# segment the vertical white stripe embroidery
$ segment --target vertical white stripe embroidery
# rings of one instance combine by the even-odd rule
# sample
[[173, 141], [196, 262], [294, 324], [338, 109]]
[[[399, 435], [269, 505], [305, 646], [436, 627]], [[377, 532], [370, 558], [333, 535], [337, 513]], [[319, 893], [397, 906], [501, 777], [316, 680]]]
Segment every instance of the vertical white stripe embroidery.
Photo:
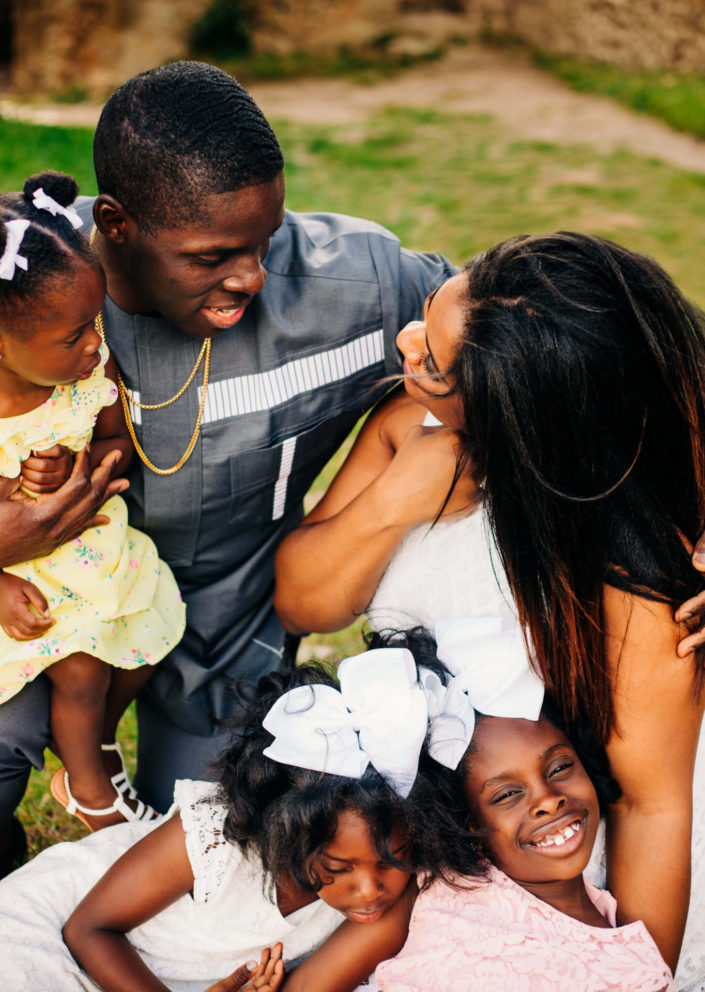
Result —
[[296, 444], [296, 437], [292, 437], [284, 440], [282, 444], [282, 449], [279, 475], [274, 488], [272, 520], [280, 520], [284, 513], [288, 481], [291, 472]]
[[[380, 329], [339, 347], [291, 361], [280, 367], [269, 371], [222, 380], [209, 386], [203, 419], [205, 423], [273, 408], [288, 402], [301, 393], [312, 391], [361, 371], [383, 360], [384, 350], [383, 333]], [[137, 413], [133, 418], [137, 424], [141, 422]]]
[[136, 405], [141, 400], [140, 392], [135, 390], [130, 389], [127, 393], [129, 410], [133, 424], [142, 424], [141, 408]]

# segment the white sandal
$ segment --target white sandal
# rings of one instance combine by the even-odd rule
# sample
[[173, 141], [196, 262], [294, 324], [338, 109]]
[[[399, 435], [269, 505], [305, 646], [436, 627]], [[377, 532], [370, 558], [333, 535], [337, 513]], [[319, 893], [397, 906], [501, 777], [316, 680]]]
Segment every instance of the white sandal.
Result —
[[110, 780], [118, 794], [125, 796], [129, 799], [134, 800], [138, 800], [137, 794], [129, 779], [121, 747], [119, 742], [115, 741], [113, 744], [101, 744], [101, 750], [115, 752], [120, 760], [121, 766], [121, 770], [111, 777]]
[[[150, 821], [158, 818], [159, 814], [151, 807], [134, 796], [137, 803], [136, 809], [132, 809], [126, 802], [123, 794], [116, 788], [116, 799], [110, 807], [95, 809], [85, 807], [76, 801], [70, 790], [68, 772], [62, 767], [55, 772], [50, 781], [50, 790], [53, 797], [69, 814], [74, 815], [92, 831], [96, 830], [85, 816], [96, 817], [119, 813], [127, 822], [138, 821]], [[110, 780], [114, 785], [114, 780], [122, 777], [124, 773], [120, 772]]]

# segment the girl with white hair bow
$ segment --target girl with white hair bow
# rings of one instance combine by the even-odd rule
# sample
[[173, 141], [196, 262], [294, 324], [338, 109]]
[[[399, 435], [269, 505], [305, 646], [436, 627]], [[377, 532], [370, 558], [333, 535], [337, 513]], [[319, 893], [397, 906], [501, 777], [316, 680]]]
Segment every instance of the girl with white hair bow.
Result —
[[[242, 961], [261, 960], [247, 988], [292, 992], [351, 992], [382, 960], [395, 954], [405, 941], [415, 888], [411, 872], [421, 866], [431, 876], [447, 877], [445, 849], [454, 844], [466, 870], [472, 870], [475, 856], [456, 815], [463, 797], [436, 785], [441, 767], [427, 755], [428, 705], [411, 652], [394, 647], [370, 651], [341, 663], [337, 679], [318, 666], [304, 666], [289, 674], [271, 674], [247, 693], [231, 747], [219, 758], [219, 784], [177, 782], [174, 814], [159, 825], [133, 822], [104, 830], [76, 843], [55, 845], [0, 884], [0, 949], [4, 992], [72, 992], [99, 987], [105, 992], [170, 989], [182, 992], [220, 992], [241, 987]], [[284, 978], [282, 960], [289, 965], [310, 955]], [[436, 838], [443, 833], [443, 858]], [[436, 829], [427, 831], [431, 811]]]
[[[479, 983], [485, 989], [506, 992], [541, 992], [558, 988], [579, 988], [588, 992], [673, 992], [673, 977], [650, 934], [642, 922], [618, 926], [616, 900], [584, 878], [604, 805], [618, 798], [618, 785], [611, 777], [604, 752], [566, 733], [553, 703], [544, 697], [544, 686], [529, 665], [520, 628], [500, 616], [443, 620], [435, 625], [435, 639], [421, 629], [399, 633], [393, 643], [413, 648], [429, 706], [429, 752], [447, 771], [448, 781], [460, 783], [465, 800], [461, 819], [476, 859], [473, 869], [458, 865], [459, 876], [424, 885], [414, 907], [408, 940], [398, 957], [380, 965], [365, 992], [463, 992]], [[430, 814], [426, 830], [443, 846], [444, 834]], [[437, 658], [446, 664], [450, 678], [431, 670]]]

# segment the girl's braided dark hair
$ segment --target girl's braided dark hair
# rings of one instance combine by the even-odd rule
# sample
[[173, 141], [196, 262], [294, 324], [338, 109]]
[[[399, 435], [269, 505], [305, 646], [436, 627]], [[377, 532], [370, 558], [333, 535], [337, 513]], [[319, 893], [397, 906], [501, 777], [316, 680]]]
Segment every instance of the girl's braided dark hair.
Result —
[[16, 267], [13, 278], [0, 280], [0, 320], [5, 331], [23, 333], [32, 323], [24, 319], [25, 312], [36, 313], [39, 297], [48, 289], [74, 271], [77, 263], [83, 262], [94, 270], [100, 268], [98, 258], [93, 252], [86, 237], [62, 214], [53, 215], [49, 210], [37, 208], [32, 201], [35, 190], [40, 189], [62, 206], [67, 207], [73, 203], [79, 190], [72, 176], [51, 171], [47, 171], [30, 177], [25, 181], [22, 193], [8, 193], [0, 195], [0, 247], [0, 256], [5, 251], [7, 238], [5, 222], [17, 219], [27, 219], [29, 224], [22, 238], [19, 254], [28, 260], [27, 270]]

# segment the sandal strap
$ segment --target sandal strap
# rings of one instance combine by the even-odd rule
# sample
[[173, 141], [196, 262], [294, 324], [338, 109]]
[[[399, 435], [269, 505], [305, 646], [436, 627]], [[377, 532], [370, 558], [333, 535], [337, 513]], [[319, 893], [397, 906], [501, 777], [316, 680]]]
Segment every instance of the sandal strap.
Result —
[[69, 801], [66, 807], [66, 811], [70, 814], [75, 814], [77, 811], [85, 814], [97, 816], [106, 815], [118, 811], [115, 803], [109, 807], [100, 809], [96, 809], [85, 807], [79, 803], [72, 794], [70, 789], [68, 772], [64, 770], [64, 785], [67, 797]]
[[[117, 812], [121, 814], [127, 822], [155, 820], [159, 815], [153, 808], [136, 797], [128, 794], [128, 798], [135, 798], [137, 802], [137, 808], [133, 810], [126, 802], [123, 793], [116, 788], [116, 798], [110, 807], [99, 809], [88, 808], [77, 802], [70, 791], [68, 771], [64, 770], [64, 784], [67, 797], [69, 801], [66, 810], [69, 814], [74, 814], [78, 811], [85, 815], [96, 816], [108, 815]], [[117, 778], [123, 774], [119, 773], [113, 778]], [[125, 774], [125, 781], [129, 782]]]
[[111, 783], [119, 795], [125, 795], [128, 799], [137, 800], [137, 794], [130, 781], [124, 768], [109, 779]]
[[121, 764], [121, 770], [109, 779], [119, 794], [126, 795], [128, 799], [137, 800], [137, 794], [129, 779], [120, 743], [116, 741], [111, 744], [101, 744], [101, 751], [111, 751], [117, 753]]

